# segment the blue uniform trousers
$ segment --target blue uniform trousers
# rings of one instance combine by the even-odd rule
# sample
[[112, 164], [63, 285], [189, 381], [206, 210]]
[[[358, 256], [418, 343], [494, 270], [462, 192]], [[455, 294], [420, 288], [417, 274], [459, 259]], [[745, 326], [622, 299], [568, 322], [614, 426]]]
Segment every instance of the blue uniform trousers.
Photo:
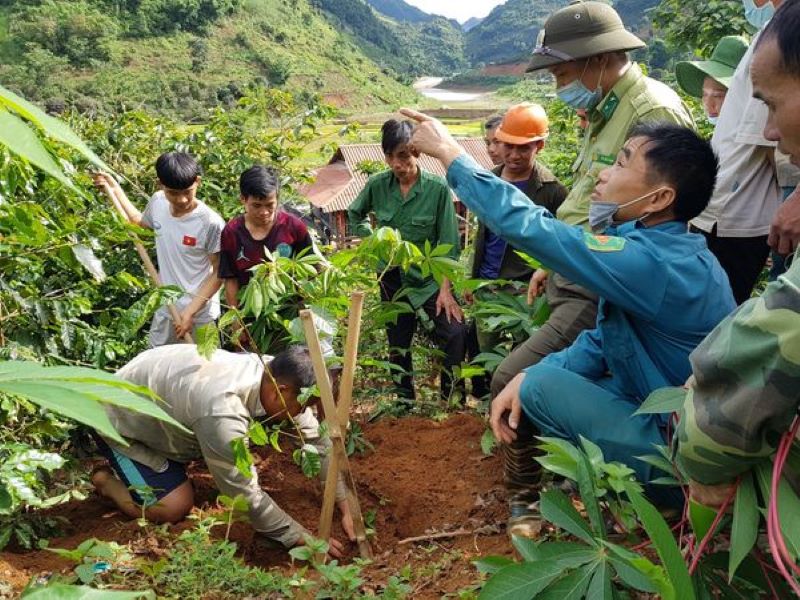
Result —
[[635, 457], [658, 453], [653, 447], [666, 444], [665, 430], [662, 426], [663, 419], [657, 415], [632, 416], [640, 404], [613, 390], [610, 377], [595, 382], [561, 367], [539, 364], [528, 369], [520, 393], [522, 410], [542, 436], [566, 439], [580, 448], [580, 435], [600, 446], [607, 462], [622, 462], [635, 471], [637, 479], [645, 485], [645, 492], [656, 505], [662, 507], [680, 507], [684, 501], [680, 488], [646, 484], [651, 480], [669, 475]]

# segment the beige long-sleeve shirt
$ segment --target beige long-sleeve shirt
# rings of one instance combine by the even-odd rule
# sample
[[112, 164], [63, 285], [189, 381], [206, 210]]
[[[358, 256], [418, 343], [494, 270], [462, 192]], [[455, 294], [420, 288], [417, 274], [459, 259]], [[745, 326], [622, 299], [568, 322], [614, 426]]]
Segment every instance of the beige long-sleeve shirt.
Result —
[[[145, 351], [119, 370], [118, 375], [127, 381], [149, 388], [166, 403], [161, 408], [190, 431], [185, 432], [169, 424], [118, 406], [107, 406], [109, 420], [130, 445], [124, 447], [107, 440], [117, 451], [158, 471], [167, 459], [183, 463], [203, 457], [220, 492], [232, 497], [241, 494], [248, 501], [251, 522], [256, 530], [288, 547], [295, 545], [307, 530], [293, 519], [260, 487], [255, 469], [246, 477], [236, 468], [231, 442], [245, 436], [253, 419], [263, 414], [260, 402], [260, 388], [264, 370], [263, 365], [256, 354], [236, 354], [219, 350], [208, 360], [199, 355], [195, 345], [182, 344], [165, 346]], [[295, 418], [306, 442], [315, 446], [322, 457], [322, 480], [326, 477], [331, 440], [319, 436], [319, 423], [309, 407]], [[339, 480], [337, 499], [344, 498], [344, 484]]]

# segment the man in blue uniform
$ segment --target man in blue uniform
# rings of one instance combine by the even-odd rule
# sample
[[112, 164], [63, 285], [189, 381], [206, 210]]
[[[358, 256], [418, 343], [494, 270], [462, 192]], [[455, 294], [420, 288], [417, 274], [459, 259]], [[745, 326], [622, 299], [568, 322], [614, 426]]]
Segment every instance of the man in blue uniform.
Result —
[[[527, 419], [539, 433], [578, 443], [581, 435], [601, 446], [607, 460], [627, 463], [644, 484], [654, 479], [653, 467], [635, 458], [666, 442], [666, 419], [659, 416], [632, 416], [643, 400], [658, 387], [682, 385], [691, 372], [688, 355], [735, 306], [727, 277], [700, 235], [687, 233], [686, 223], [704, 209], [711, 195], [718, 165], [710, 146], [689, 129], [669, 124], [645, 124], [635, 128], [611, 167], [602, 172], [592, 195], [589, 217], [594, 234], [556, 220], [546, 209], [530, 204], [518, 190], [478, 167], [455, 143], [441, 123], [413, 111], [403, 111], [422, 123], [411, 142], [416, 149], [440, 159], [448, 170], [448, 182], [465, 205], [505, 240], [541, 261], [547, 267], [601, 296], [596, 329], [584, 331], [569, 348], [551, 355], [519, 375], [492, 401], [491, 422], [496, 437], [507, 444], [516, 438], [521, 421]], [[646, 485], [646, 492], [659, 504], [668, 505], [680, 502], [678, 490]]]

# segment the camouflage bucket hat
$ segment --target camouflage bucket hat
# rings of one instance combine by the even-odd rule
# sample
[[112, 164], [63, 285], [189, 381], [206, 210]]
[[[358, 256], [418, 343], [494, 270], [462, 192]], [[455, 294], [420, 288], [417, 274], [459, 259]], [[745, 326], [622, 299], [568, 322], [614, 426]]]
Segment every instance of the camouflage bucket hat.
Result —
[[549, 17], [540, 33], [530, 64], [527, 68], [528, 72], [539, 70], [561, 63], [585, 58], [609, 52], [633, 50], [644, 47], [645, 43], [627, 30], [617, 12], [610, 6], [602, 2], [576, 0], [568, 6], [555, 12]]
[[706, 77], [710, 77], [725, 87], [729, 89], [732, 77], [740, 61], [748, 49], [748, 42], [742, 36], [726, 36], [721, 39], [715, 48], [709, 61], [684, 61], [677, 63], [675, 68], [677, 81], [680, 87], [688, 94], [694, 97], [701, 98], [703, 94], [703, 84]]

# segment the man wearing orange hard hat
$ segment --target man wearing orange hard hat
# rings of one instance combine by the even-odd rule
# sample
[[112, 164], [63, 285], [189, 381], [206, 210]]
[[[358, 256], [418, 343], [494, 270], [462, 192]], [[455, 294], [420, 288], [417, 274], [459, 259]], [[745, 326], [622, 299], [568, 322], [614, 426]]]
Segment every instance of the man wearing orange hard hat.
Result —
[[[518, 188], [535, 204], [546, 208], [554, 214], [567, 195], [567, 191], [551, 171], [537, 160], [537, 156], [544, 146], [549, 133], [549, 120], [541, 104], [523, 103], [510, 107], [494, 133], [495, 143], [502, 146], [504, 163], [493, 169], [493, 173]], [[516, 281], [527, 284], [534, 270], [516, 253], [517, 249], [492, 232], [484, 223], [480, 221], [475, 241], [475, 249], [471, 275], [472, 279]], [[489, 331], [486, 324], [479, 321], [474, 325], [480, 351], [488, 351], [500, 341], [502, 331]], [[490, 285], [478, 289], [476, 293], [480, 301], [496, 288]], [[473, 303], [473, 294], [468, 292], [464, 299], [469, 303]]]

